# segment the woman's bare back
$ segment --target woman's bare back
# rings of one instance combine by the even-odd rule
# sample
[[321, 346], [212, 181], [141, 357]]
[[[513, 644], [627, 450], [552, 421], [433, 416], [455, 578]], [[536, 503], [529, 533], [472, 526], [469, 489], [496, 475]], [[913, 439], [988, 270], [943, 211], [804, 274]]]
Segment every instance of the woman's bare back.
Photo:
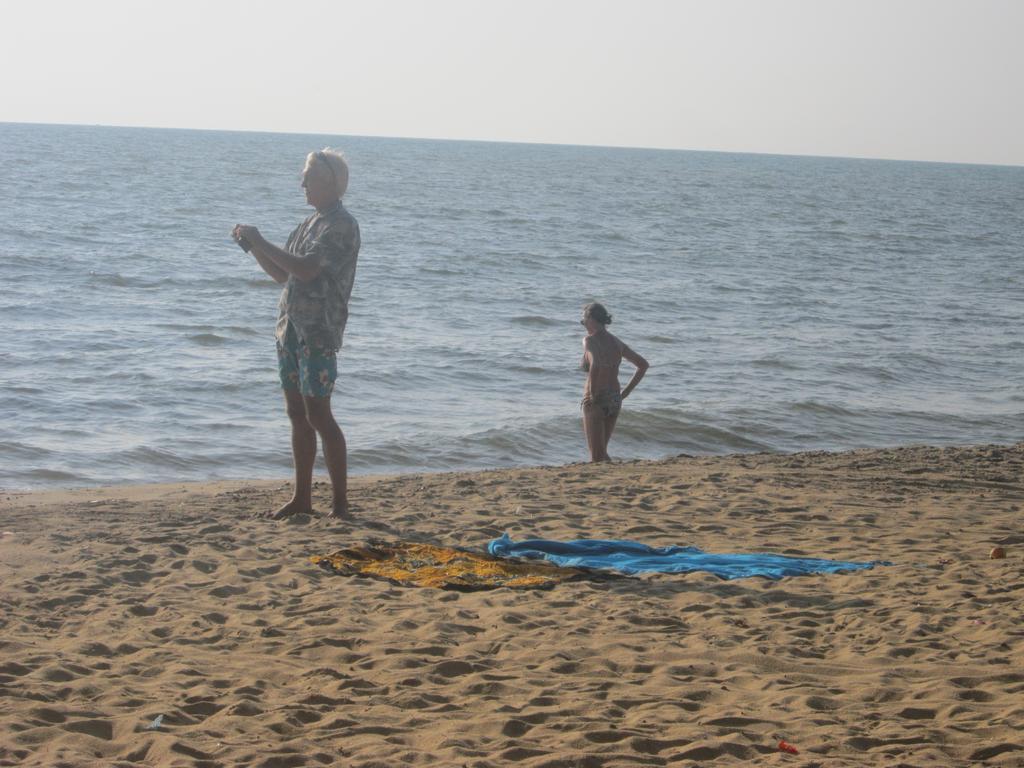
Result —
[[623, 342], [606, 330], [586, 337], [584, 341], [584, 353], [583, 366], [588, 373], [584, 391], [584, 400], [589, 400], [599, 393], [609, 392], [618, 393], [620, 389], [618, 374], [623, 355]]

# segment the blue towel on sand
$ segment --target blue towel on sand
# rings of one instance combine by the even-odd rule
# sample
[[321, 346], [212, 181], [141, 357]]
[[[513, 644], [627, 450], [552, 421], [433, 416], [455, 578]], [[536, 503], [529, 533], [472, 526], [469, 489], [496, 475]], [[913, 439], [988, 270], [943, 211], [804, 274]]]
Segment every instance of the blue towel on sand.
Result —
[[542, 558], [563, 567], [609, 569], [628, 574], [647, 572], [680, 573], [707, 571], [726, 579], [760, 576], [776, 579], [786, 576], [852, 571], [888, 564], [883, 562], [849, 562], [765, 554], [708, 554], [695, 547], [672, 546], [655, 548], [638, 542], [619, 540], [580, 540], [565, 542], [536, 538], [514, 543], [507, 534], [488, 543], [488, 553], [501, 557]]

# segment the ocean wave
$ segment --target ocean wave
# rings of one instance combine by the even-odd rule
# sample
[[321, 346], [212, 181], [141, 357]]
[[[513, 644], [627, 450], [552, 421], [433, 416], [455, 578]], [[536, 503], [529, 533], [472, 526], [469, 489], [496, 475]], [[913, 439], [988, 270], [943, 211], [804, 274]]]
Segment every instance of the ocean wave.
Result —
[[521, 315], [510, 318], [511, 322], [519, 325], [531, 327], [552, 327], [565, 325], [565, 319], [558, 319], [537, 315]]
[[188, 340], [196, 343], [202, 346], [217, 346], [229, 343], [230, 339], [214, 333], [201, 333], [188, 336]]
[[[230, 333], [236, 335], [250, 337], [264, 337], [267, 332], [262, 332], [250, 326], [228, 325], [188, 324], [184, 323], [156, 323], [151, 326], [161, 330], [180, 332], [195, 332], [196, 335], [213, 334], [220, 332]], [[195, 336], [189, 336], [190, 340]]]
[[193, 452], [186, 454], [174, 450], [147, 445], [143, 445], [124, 450], [109, 452], [104, 458], [104, 462], [114, 467], [130, 467], [136, 477], [147, 477], [147, 468], [162, 477], [167, 477], [167, 470], [186, 471], [205, 466], [213, 467], [227, 463], [229, 457], [225, 455], [208, 454], [204, 455]]
[[152, 289], [170, 289], [174, 288], [205, 292], [219, 289], [236, 290], [242, 287], [261, 288], [275, 288], [280, 289], [281, 285], [268, 277], [264, 278], [255, 277], [203, 275], [195, 277], [184, 277], [176, 275], [167, 275], [156, 278], [149, 278], [127, 275], [116, 272], [105, 272], [89, 271], [89, 282], [95, 285], [123, 288]]
[[[280, 289], [281, 285], [272, 279], [268, 277], [266, 278], [248, 278], [241, 280], [242, 284], [250, 287], [261, 288], [273, 288]], [[227, 283], [233, 284], [236, 282], [233, 278], [225, 281]]]
[[757, 366], [780, 370], [794, 371], [801, 370], [803, 366], [797, 363], [777, 355], [767, 355], [751, 360], [751, 364]]
[[712, 418], [700, 413], [660, 407], [625, 412], [616, 428], [615, 438], [621, 441], [624, 437], [629, 439], [633, 450], [648, 458], [652, 454], [667, 455], [681, 451], [708, 454], [775, 450], [776, 446], [766, 433], [763, 422], [758, 419]]
[[865, 377], [882, 382], [891, 382], [898, 381], [900, 378], [897, 373], [881, 365], [875, 364], [867, 364], [854, 361], [833, 365], [831, 369], [834, 373], [842, 374], [845, 378], [851, 375]]
[[[57, 484], [66, 486], [75, 485], [90, 485], [94, 482], [92, 476], [68, 471], [40, 468], [35, 468], [21, 471], [18, 478], [29, 487], [34, 487], [36, 483], [43, 483], [48, 485]], [[17, 487], [27, 487], [22, 485]]]
[[54, 455], [54, 451], [44, 448], [23, 443], [18, 441], [8, 440], [2, 440], [0, 443], [0, 455], [5, 461], [32, 462], [43, 460]]
[[873, 331], [886, 330], [890, 329], [894, 327], [894, 323], [890, 322], [853, 322], [850, 327], [860, 330], [869, 330]]
[[172, 280], [166, 278], [154, 279], [146, 279], [128, 276], [118, 273], [103, 273], [92, 271], [89, 275], [90, 282], [95, 285], [122, 288], [150, 289], [170, 284]]
[[421, 266], [420, 271], [425, 274], [441, 276], [460, 276], [465, 274], [465, 270], [458, 270], [447, 267]]
[[[677, 455], [716, 455], [766, 451], [831, 450], [915, 443], [970, 444], [964, 435], [986, 434], [986, 442], [1013, 443], [1024, 431], [1024, 412], [1009, 416], [966, 418], [939, 413], [842, 408], [823, 401], [804, 401], [765, 407], [626, 407], [620, 416], [610, 450], [617, 459], [656, 459]], [[269, 420], [279, 422], [270, 440], [265, 426], [259, 428], [261, 439], [254, 439], [253, 425], [228, 421], [161, 436], [161, 445], [145, 444], [120, 450], [64, 452], [46, 451], [18, 443], [0, 444], [0, 455], [9, 455], [11, 471], [0, 472], [0, 483], [9, 487], [210, 479], [238, 475], [240, 466], [247, 476], [275, 476], [289, 472], [291, 459], [283, 413]], [[394, 436], [367, 442], [364, 431], [345, 420], [350, 440], [349, 465], [354, 475], [562, 464], [588, 459], [578, 409], [568, 408], [558, 414], [533, 420], [528, 414], [495, 427], [458, 432], [446, 427], [411, 431], [407, 419], [374, 420], [378, 437], [382, 431]], [[243, 441], [241, 446], [232, 447], [231, 441]]]
[[41, 388], [27, 385], [2, 385], [2, 391], [16, 395], [35, 395], [42, 394], [46, 391]]
[[795, 412], [815, 414], [830, 417], [850, 417], [854, 415], [853, 411], [847, 408], [835, 404], [812, 399], [807, 399], [793, 402], [785, 405], [788, 409]]
[[[561, 464], [587, 457], [579, 412], [572, 410], [558, 416], [531, 422], [518, 421], [503, 426], [448, 438], [424, 434], [400, 440], [392, 440], [351, 451], [350, 462], [355, 469], [363, 471], [392, 471], [398, 467], [440, 470], [447, 469], [550, 464]], [[771, 443], [739, 428], [714, 425], [681, 410], [657, 408], [646, 410], [625, 410], [615, 430], [613, 455], [641, 458], [658, 458], [683, 452], [714, 454], [771, 450]]]

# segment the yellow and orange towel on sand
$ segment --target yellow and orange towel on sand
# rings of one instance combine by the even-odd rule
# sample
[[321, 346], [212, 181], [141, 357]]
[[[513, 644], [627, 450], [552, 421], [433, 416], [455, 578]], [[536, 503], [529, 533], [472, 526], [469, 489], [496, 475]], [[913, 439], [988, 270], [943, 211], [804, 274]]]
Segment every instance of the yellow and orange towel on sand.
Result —
[[548, 588], [562, 582], [581, 577], [584, 573], [578, 569], [558, 567], [543, 562], [529, 563], [512, 562], [507, 559], [426, 544], [407, 542], [373, 543], [357, 547], [342, 549], [328, 555], [311, 557], [310, 562], [344, 575], [362, 575], [381, 578], [404, 585], [459, 590], [480, 590], [504, 587], [515, 588]]

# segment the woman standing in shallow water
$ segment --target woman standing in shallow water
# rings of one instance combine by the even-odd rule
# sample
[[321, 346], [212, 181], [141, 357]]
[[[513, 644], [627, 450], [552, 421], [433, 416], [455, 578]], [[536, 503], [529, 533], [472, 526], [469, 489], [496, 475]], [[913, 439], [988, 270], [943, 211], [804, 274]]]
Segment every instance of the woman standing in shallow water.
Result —
[[[593, 462], [610, 461], [607, 447], [624, 399], [633, 391], [649, 368], [649, 363], [606, 329], [613, 319], [602, 304], [592, 303], [585, 306], [581, 323], [588, 331], [583, 340], [584, 351], [581, 367], [587, 374], [582, 407], [584, 433]], [[624, 358], [635, 366], [636, 370], [625, 388], [620, 391], [618, 375], [620, 362]]]

